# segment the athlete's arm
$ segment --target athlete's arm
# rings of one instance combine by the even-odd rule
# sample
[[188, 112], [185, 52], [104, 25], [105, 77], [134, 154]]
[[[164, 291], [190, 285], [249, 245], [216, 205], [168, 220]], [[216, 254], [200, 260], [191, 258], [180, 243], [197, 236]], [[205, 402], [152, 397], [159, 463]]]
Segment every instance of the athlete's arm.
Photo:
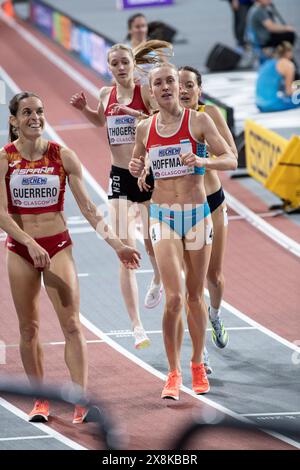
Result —
[[137, 125], [136, 130], [135, 143], [131, 160], [129, 164], [129, 170], [131, 174], [135, 177], [139, 177], [141, 175], [145, 165], [146, 148], [145, 146], [146, 132], [150, 124], [149, 120], [144, 120]]
[[5, 176], [8, 170], [8, 163], [5, 152], [4, 150], [0, 151], [0, 228], [18, 242], [26, 246], [36, 268], [49, 268], [50, 264], [50, 259], [49, 255], [32, 237], [22, 230], [8, 213], [7, 197], [5, 180]]
[[112, 115], [116, 115], [120, 112], [136, 118], [139, 119], [147, 119], [149, 116], [143, 112], [129, 107], [129, 106], [123, 104], [117, 103], [113, 103], [109, 108], [110, 111]]
[[236, 158], [238, 158], [238, 152], [231, 132], [225, 120], [220, 111], [216, 106], [212, 105], [206, 105], [205, 108], [205, 112], [211, 117], [214, 122], [216, 126], [218, 131], [225, 140], [234, 154], [235, 154]]
[[205, 113], [196, 113], [192, 118], [192, 130], [195, 129], [194, 133], [200, 142], [202, 138], [207, 142], [211, 152], [216, 158], [212, 157], [206, 158], [197, 157], [196, 166], [203, 167], [203, 166], [214, 170], [235, 170], [237, 167], [237, 158], [217, 129], [212, 119]]
[[146, 183], [146, 179], [147, 177], [150, 173], [150, 161], [148, 153], [145, 158], [144, 168], [140, 176], [139, 176], [137, 184], [141, 192], [144, 191], [145, 191], [149, 192], [151, 189], [151, 185], [149, 185]]
[[65, 148], [61, 150], [61, 156], [64, 168], [67, 174], [70, 188], [81, 212], [95, 230], [116, 252], [121, 261], [125, 264], [126, 267], [135, 268], [139, 266], [140, 253], [135, 249], [124, 245], [112, 229], [105, 221], [102, 213], [97, 208], [95, 204], [91, 200], [87, 192], [83, 181], [81, 164], [76, 154], [69, 149]]
[[105, 124], [105, 118], [103, 100], [108, 94], [110, 90], [110, 87], [103, 87], [100, 91], [99, 101], [97, 109], [95, 110], [89, 107], [87, 101], [85, 94], [81, 90], [81, 92], [73, 95], [70, 100], [70, 104], [82, 112], [89, 121], [93, 124], [98, 127], [103, 127]]

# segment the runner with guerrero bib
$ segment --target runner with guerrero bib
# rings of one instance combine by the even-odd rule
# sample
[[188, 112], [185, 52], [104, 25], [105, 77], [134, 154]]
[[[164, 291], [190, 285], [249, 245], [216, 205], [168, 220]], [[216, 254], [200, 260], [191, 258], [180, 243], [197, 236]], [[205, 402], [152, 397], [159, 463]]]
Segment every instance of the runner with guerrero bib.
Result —
[[[86, 345], [79, 317], [79, 284], [72, 252], [72, 243], [64, 213], [64, 195], [67, 181], [82, 214], [96, 231], [114, 250], [125, 267], [133, 269], [138, 268], [140, 255], [133, 247], [125, 246], [106, 223], [102, 215], [90, 199], [84, 186], [81, 167], [78, 157], [72, 150], [54, 142], [46, 140], [43, 135], [46, 123], [42, 101], [35, 93], [25, 91], [17, 94], [9, 101], [9, 128], [10, 142], [0, 149], [0, 226], [7, 234], [7, 266], [12, 296], [19, 321], [20, 339], [20, 352], [23, 365], [29, 380], [33, 385], [43, 382], [44, 373], [43, 349], [40, 340], [39, 329], [41, 316], [39, 302], [42, 279], [47, 294], [57, 315], [65, 340], [65, 361], [70, 373], [72, 382], [81, 389], [82, 395], [86, 394], [88, 370]], [[29, 421], [48, 421], [50, 410], [49, 401], [37, 397], [33, 408], [29, 415]], [[78, 403], [74, 408], [73, 424], [79, 424], [85, 421], [88, 411]]]

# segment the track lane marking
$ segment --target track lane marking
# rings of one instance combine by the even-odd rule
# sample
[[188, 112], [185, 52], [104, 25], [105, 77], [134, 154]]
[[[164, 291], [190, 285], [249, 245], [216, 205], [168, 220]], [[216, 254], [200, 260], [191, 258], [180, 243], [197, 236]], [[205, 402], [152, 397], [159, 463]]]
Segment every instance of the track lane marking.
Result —
[[0, 438], [0, 442], [11, 441], [29, 440], [38, 439], [52, 439], [52, 436], [46, 435], [41, 435], [39, 436], [32, 436], [14, 437]]
[[15, 415], [20, 418], [27, 423], [37, 428], [41, 431], [53, 438], [61, 442], [67, 446], [75, 450], [87, 450], [86, 448], [76, 442], [56, 431], [51, 427], [41, 423], [28, 422], [28, 415], [26, 414], [20, 409], [10, 403], [6, 400], [0, 397], [0, 406], [1, 406]]

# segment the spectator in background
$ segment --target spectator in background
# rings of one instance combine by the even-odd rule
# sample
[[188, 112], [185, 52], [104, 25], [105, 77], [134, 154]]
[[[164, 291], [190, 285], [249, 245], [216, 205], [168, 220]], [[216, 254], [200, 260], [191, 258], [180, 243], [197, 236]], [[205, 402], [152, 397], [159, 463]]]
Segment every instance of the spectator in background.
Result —
[[133, 49], [139, 45], [143, 42], [147, 40], [148, 34], [148, 25], [147, 21], [145, 17], [142, 13], [138, 13], [129, 17], [127, 22], [128, 26], [128, 33], [126, 39], [131, 48]]
[[293, 102], [292, 96], [294, 91], [293, 88], [293, 82], [295, 79], [295, 66], [292, 60], [293, 58], [293, 47], [289, 42], [284, 42], [277, 47], [273, 58], [265, 62], [260, 68], [256, 85], [256, 104], [260, 111], [265, 112], [281, 111], [300, 107], [300, 103]]
[[248, 27], [255, 36], [256, 42], [262, 47], [276, 47], [284, 41], [288, 41], [289, 43], [294, 44], [296, 38], [295, 29], [293, 26], [285, 24], [283, 20], [270, 0], [257, 0], [255, 4], [251, 8], [248, 14], [248, 20], [247, 18]]
[[240, 48], [244, 48], [246, 44], [245, 35], [246, 26], [247, 22], [247, 15], [249, 10], [254, 3], [255, 0], [229, 0], [233, 12], [234, 18], [234, 33], [237, 43]]
[[[134, 49], [147, 40], [148, 34], [148, 25], [147, 21], [145, 17], [142, 13], [136, 13], [128, 18], [127, 23], [128, 32], [126, 38], [126, 44], [133, 49]], [[148, 85], [148, 74], [152, 67], [152, 65], [148, 64], [144, 64], [134, 69], [134, 80], [136, 84], [143, 85]]]

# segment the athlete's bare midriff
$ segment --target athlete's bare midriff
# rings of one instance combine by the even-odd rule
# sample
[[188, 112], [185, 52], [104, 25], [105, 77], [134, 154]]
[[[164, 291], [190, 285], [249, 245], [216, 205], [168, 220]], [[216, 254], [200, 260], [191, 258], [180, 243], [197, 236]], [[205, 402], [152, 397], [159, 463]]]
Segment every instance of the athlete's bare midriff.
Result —
[[63, 212], [48, 212], [50, 213], [36, 214], [11, 214], [11, 216], [21, 229], [28, 234], [33, 238], [39, 238], [51, 236], [64, 232], [67, 228], [66, 222], [64, 216]]
[[206, 199], [206, 195], [204, 185], [204, 177], [201, 175], [187, 175], [184, 176], [155, 181], [155, 186], [152, 197], [152, 202], [162, 205], [165, 204], [169, 205], [178, 204], [184, 209], [184, 205], [191, 204], [196, 205], [203, 204]]
[[111, 160], [112, 165], [125, 169], [128, 169], [129, 163], [131, 159], [133, 151], [134, 145], [135, 144], [122, 144], [120, 145], [116, 145], [110, 146]]

